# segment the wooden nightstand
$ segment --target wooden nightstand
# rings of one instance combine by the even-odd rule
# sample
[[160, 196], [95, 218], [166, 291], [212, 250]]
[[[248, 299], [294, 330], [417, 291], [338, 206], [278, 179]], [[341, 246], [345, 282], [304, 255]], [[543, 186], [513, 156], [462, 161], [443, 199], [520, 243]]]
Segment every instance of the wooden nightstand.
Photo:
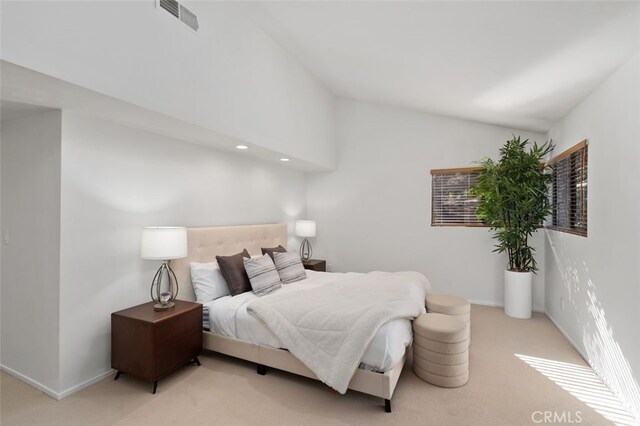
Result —
[[325, 260], [313, 259], [309, 259], [308, 261], [304, 261], [302, 262], [305, 269], [323, 272], [326, 272], [326, 262]]
[[140, 379], [153, 383], [153, 393], [156, 393], [158, 379], [189, 362], [201, 365], [197, 357], [202, 352], [202, 304], [176, 300], [175, 307], [167, 311], [157, 312], [153, 309], [154, 301], [120, 311], [111, 314], [111, 366], [118, 371], [114, 379], [118, 379], [121, 373], [129, 374]]

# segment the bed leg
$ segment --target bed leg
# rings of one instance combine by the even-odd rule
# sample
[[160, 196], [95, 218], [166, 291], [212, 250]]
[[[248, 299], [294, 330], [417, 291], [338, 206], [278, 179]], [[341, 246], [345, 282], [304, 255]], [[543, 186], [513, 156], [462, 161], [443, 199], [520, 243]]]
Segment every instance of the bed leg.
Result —
[[385, 411], [386, 413], [390, 413], [392, 412], [391, 407], [391, 403], [390, 399], [385, 399]]
[[266, 366], [261, 364], [257, 364], [257, 374], [261, 375], [265, 375], [266, 373], [267, 368]]

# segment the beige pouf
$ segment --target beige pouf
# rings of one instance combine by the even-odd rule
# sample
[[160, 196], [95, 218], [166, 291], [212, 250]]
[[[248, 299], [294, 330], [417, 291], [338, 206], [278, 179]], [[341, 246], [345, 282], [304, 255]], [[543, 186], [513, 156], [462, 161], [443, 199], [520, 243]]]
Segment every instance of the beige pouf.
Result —
[[453, 316], [462, 321], [470, 328], [470, 304], [466, 299], [451, 295], [431, 293], [427, 295], [426, 300], [427, 313], [438, 313]]
[[466, 323], [453, 316], [436, 313], [427, 313], [420, 316], [413, 321], [414, 338], [413, 347], [413, 368], [416, 375], [429, 383], [443, 387], [456, 387], [461, 386], [468, 382], [469, 376], [468, 364], [469, 352], [469, 328]]

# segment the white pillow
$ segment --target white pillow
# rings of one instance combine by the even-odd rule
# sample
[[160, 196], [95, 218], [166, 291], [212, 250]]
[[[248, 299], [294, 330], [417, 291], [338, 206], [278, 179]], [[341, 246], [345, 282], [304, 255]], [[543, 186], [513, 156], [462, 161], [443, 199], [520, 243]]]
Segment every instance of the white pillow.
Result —
[[221, 272], [217, 262], [207, 263], [199, 263], [191, 262], [190, 265], [192, 283], [196, 297], [197, 303], [205, 303], [230, 294], [228, 286]]

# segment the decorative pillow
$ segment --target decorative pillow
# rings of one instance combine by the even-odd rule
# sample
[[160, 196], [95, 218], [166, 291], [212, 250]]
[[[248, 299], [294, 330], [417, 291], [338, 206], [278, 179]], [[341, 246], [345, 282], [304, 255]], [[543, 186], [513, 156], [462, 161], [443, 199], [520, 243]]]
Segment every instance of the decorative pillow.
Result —
[[274, 259], [276, 268], [282, 282], [282, 283], [287, 284], [306, 279], [306, 272], [299, 256], [298, 253], [290, 252], [274, 252]]
[[217, 262], [207, 263], [200, 263], [190, 262], [191, 280], [198, 303], [205, 303], [230, 294], [229, 289]]
[[227, 284], [230, 294], [233, 296], [252, 290], [250, 282], [245, 270], [243, 260], [246, 256], [247, 259], [251, 257], [245, 248], [243, 252], [230, 256], [215, 256], [222, 274]]
[[259, 297], [266, 295], [282, 287], [282, 283], [273, 261], [269, 255], [266, 254], [258, 258], [243, 259], [246, 272], [248, 276], [254, 293]]
[[283, 246], [279, 245], [279, 246], [271, 248], [261, 248], [261, 250], [263, 255], [268, 254], [272, 260], [273, 262], [274, 258], [273, 252], [277, 252], [284, 252], [283, 253], [287, 251]]

